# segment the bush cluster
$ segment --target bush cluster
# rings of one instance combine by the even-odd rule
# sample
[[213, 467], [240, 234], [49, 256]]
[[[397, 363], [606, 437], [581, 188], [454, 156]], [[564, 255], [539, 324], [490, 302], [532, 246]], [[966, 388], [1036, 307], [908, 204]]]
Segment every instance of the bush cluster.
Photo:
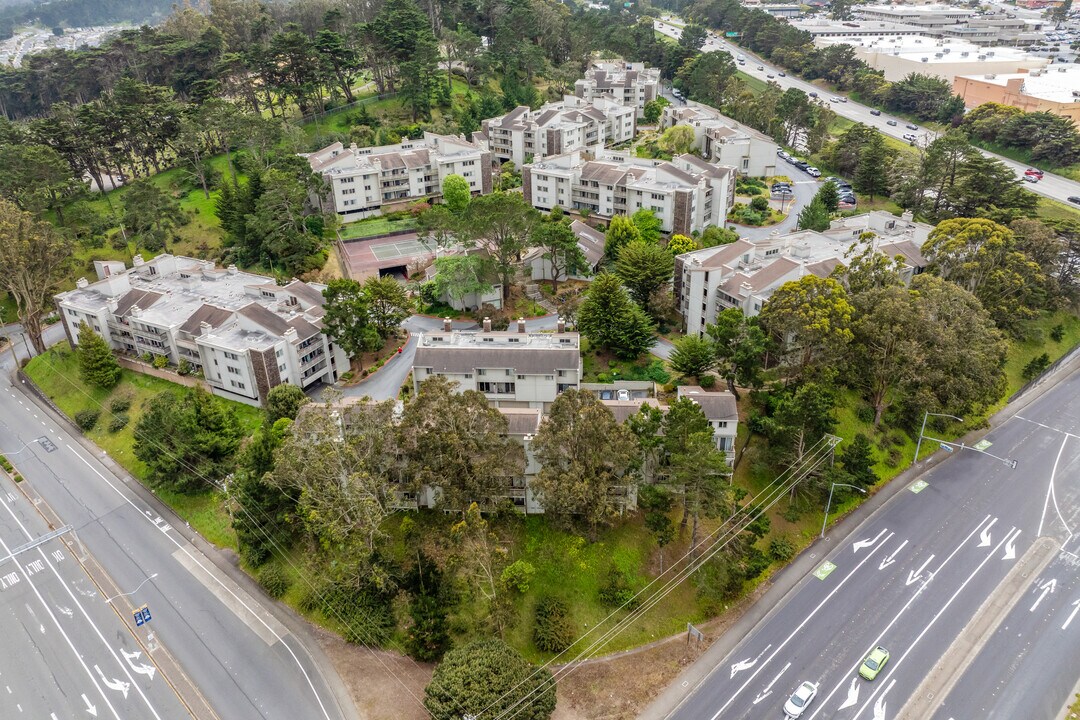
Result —
[[533, 639], [536, 646], [539, 650], [546, 652], [560, 652], [572, 645], [575, 640], [575, 631], [569, 616], [569, 611], [565, 602], [559, 598], [548, 596], [540, 599], [536, 607]]

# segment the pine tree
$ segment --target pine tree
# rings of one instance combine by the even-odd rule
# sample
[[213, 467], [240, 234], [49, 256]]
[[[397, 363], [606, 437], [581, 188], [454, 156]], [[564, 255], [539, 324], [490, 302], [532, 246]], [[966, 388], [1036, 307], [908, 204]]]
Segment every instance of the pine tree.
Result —
[[637, 358], [655, 342], [653, 324], [642, 308], [633, 301], [617, 276], [607, 273], [601, 273], [592, 281], [578, 312], [578, 327], [594, 344], [607, 348], [620, 357], [631, 359]]
[[797, 225], [799, 230], [808, 230], [823, 231], [828, 229], [830, 221], [829, 212], [820, 198], [816, 197], [800, 211], [797, 220]]
[[836, 184], [832, 182], [826, 182], [817, 193], [815, 197], [821, 201], [830, 214], [838, 211], [840, 198]]
[[121, 376], [121, 369], [107, 342], [83, 321], [79, 324], [78, 343], [76, 350], [82, 380], [90, 385], [105, 389], [110, 389], [116, 386]]
[[878, 478], [873, 468], [875, 462], [870, 441], [864, 433], [857, 433], [840, 458], [844, 469], [855, 481], [859, 485], [866, 487], [873, 485]]
[[855, 181], [856, 189], [873, 200], [875, 196], [883, 196], [887, 194], [888, 188], [888, 181], [887, 170], [889, 154], [882, 137], [879, 133], [874, 133], [860, 152]]

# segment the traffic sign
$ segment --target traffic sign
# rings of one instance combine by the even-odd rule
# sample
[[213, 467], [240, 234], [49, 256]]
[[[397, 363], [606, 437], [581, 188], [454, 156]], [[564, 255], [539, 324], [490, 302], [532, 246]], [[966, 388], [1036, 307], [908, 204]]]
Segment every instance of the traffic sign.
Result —
[[147, 606], [145, 605], [133, 612], [133, 616], [136, 626], [141, 626], [147, 623], [151, 620], [151, 614]]

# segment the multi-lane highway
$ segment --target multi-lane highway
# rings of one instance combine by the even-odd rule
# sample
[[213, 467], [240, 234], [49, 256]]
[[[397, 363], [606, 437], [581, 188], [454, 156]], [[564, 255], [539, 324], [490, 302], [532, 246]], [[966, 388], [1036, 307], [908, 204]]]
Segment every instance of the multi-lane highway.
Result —
[[[877, 510], [851, 535], [815, 560], [815, 567], [668, 716], [682, 720], [721, 720], [782, 717], [782, 703], [803, 680], [818, 683], [819, 693], [802, 717], [842, 720], [890, 720], [894, 718], [1055, 720], [1080, 676], [1080, 656], [1074, 650], [1080, 638], [1080, 465], [1080, 372], [1066, 379], [983, 438], [994, 455], [1018, 460], [1015, 469], [985, 454], [965, 449], [925, 474]], [[858, 667], [868, 651], [879, 644], [891, 651], [891, 660], [872, 683], [857, 676]]]
[[[902, 140], [905, 134], [916, 134], [918, 144], [926, 144], [938, 136], [936, 132], [921, 128], [915, 132], [905, 127], [910, 121], [883, 113], [877, 116], [871, 114], [871, 108], [853, 101], [838, 93], [832, 93], [789, 74], [783, 77], [778, 74], [784, 70], [772, 65], [748, 51], [724, 40], [711, 30], [703, 48], [703, 52], [724, 51], [734, 56], [744, 55], [746, 59], [740, 70], [760, 80], [775, 83], [783, 89], [793, 87], [808, 93], [813, 92], [818, 93], [820, 101], [827, 103], [837, 115], [875, 128], [883, 134]], [[1047, 172], [1038, 183], [1027, 184], [1026, 188], [1038, 194], [1063, 202], [1069, 202], [1068, 197], [1080, 197], [1080, 183]], [[681, 27], [672, 23], [671, 19], [662, 19], [654, 22], [655, 29], [671, 38], [678, 38], [681, 34]], [[985, 155], [1000, 161], [1014, 170], [1018, 177], [1022, 177], [1028, 166], [988, 151], [980, 150]], [[831, 97], [843, 98], [845, 102], [830, 102]], [[896, 121], [896, 125], [887, 125], [888, 120]]]
[[7, 476], [0, 474], [0, 637], [4, 637], [4, 652], [0, 654], [0, 717], [7, 718], [145, 718], [179, 720], [192, 717], [159, 671], [154, 658], [146, 651], [145, 636], [131, 630], [111, 604], [107, 604], [71, 549], [57, 536], [34, 545], [35, 541], [48, 538], [51, 531], [40, 514]]
[[[124, 482], [20, 389], [9, 386], [6, 376], [0, 380], [0, 446], [24, 477], [27, 491], [40, 496], [58, 524], [72, 525], [72, 534], [99, 576], [125, 595], [114, 600], [115, 613], [67, 555], [61, 558], [57, 539], [0, 566], [0, 577], [12, 580], [0, 593], [0, 629], [5, 640], [0, 659], [0, 717], [23, 717], [6, 709], [10, 702], [26, 708], [26, 718], [90, 718], [95, 714], [81, 706], [83, 693], [101, 718], [178, 718], [182, 707], [161, 676], [175, 684], [198, 718], [337, 720], [355, 715], [332, 668], [290, 630], [292, 620], [269, 611], [258, 597], [233, 581], [191, 542], [191, 530], [172, 527], [144, 497], [145, 492]], [[0, 557], [43, 530], [23, 501], [9, 499], [10, 488], [0, 488]], [[136, 644], [131, 612], [145, 603], [151, 611], [151, 623], [137, 629], [145, 648]], [[153, 677], [143, 668], [157, 665]]]

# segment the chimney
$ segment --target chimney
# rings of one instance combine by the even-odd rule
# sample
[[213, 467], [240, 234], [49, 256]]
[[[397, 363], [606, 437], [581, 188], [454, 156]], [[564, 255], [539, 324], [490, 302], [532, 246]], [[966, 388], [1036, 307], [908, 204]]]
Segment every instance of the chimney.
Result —
[[905, 210], [901, 215], [901, 219], [908, 222], [913, 222], [913, 211], [909, 210]]
[[227, 269], [230, 275], [235, 275], [238, 273], [238, 269], [236, 265], [234, 264], [230, 264]]
[[143, 258], [141, 254], [137, 254], [133, 256], [133, 266], [138, 267], [144, 264]]
[[89, 284], [87, 279], [85, 277], [81, 277], [76, 280], [76, 285], [78, 289], [86, 288]]
[[284, 338], [291, 342], [297, 340], [298, 336], [296, 328], [289, 327], [283, 334]]
[[444, 317], [443, 320], [443, 332], [452, 332], [452, 321], [450, 317]]
[[208, 322], [202, 321], [200, 324], [200, 337], [207, 336], [212, 331], [212, 326]]
[[492, 326], [491, 321], [489, 317], [485, 317], [483, 320], [483, 332], [492, 332]]
[[517, 324], [517, 329], [518, 333], [526, 333], [526, 328], [525, 321], [523, 317], [519, 317]]
[[137, 304], [130, 307], [130, 315], [137, 318], [141, 316], [141, 308]]
[[564, 317], [558, 317], [557, 322], [556, 329], [557, 333], [561, 333], [565, 332], [565, 325], [566, 325]]

